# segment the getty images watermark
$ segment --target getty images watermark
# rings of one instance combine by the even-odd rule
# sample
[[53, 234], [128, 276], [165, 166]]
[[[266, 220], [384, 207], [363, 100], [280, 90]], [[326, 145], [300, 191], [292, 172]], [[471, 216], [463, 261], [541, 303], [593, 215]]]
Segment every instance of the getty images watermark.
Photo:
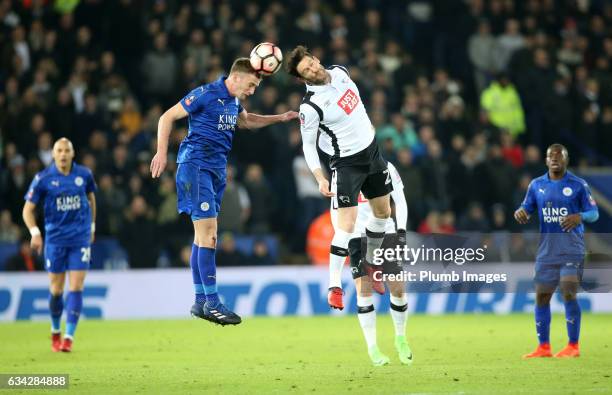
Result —
[[[393, 247], [375, 249], [373, 261], [374, 265], [381, 265], [386, 262], [401, 262], [406, 265], [414, 266], [418, 263], [438, 263], [446, 266], [453, 264], [460, 266], [471, 263], [481, 263], [486, 261], [487, 244], [479, 248], [459, 247], [455, 248], [427, 247], [423, 245], [415, 248], [407, 245], [397, 245]], [[466, 270], [437, 272], [433, 270], [423, 270], [413, 271], [403, 270], [398, 273], [384, 273], [384, 271], [378, 271], [374, 273], [374, 280], [378, 281], [403, 282], [483, 282], [487, 284], [507, 281], [508, 277], [506, 273], [471, 273]]]
[[[438, 293], [443, 292], [460, 293], [483, 292], [487, 293], [520, 292], [530, 292], [534, 290], [535, 271], [541, 250], [541, 244], [556, 246], [554, 252], [558, 261], [552, 269], [560, 269], [563, 265], [563, 273], [574, 267], [580, 281], [580, 292], [599, 293], [612, 293], [612, 233], [587, 233], [583, 236], [569, 233], [549, 234], [543, 236], [538, 233], [516, 233], [502, 232], [484, 233], [472, 232], [449, 234], [421, 234], [408, 232], [403, 240], [394, 234], [387, 234], [380, 248], [374, 251], [372, 264], [380, 265], [381, 270], [374, 271], [375, 281], [403, 282], [409, 291]], [[363, 234], [360, 254], [363, 259], [367, 248], [367, 238]], [[353, 275], [361, 273], [359, 266], [351, 262]], [[576, 255], [577, 247], [583, 251], [583, 255]]]

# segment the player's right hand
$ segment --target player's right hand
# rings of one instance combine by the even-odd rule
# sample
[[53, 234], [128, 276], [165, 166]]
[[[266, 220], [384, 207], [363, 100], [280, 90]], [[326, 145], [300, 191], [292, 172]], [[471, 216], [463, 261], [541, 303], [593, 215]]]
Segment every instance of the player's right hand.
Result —
[[153, 158], [151, 162], [150, 169], [152, 176], [152, 178], [156, 178], [160, 177], [164, 170], [167, 164], [167, 154], [162, 154], [164, 153], [157, 152]]
[[524, 208], [521, 207], [515, 211], [514, 216], [515, 220], [520, 224], [525, 224], [529, 222], [530, 217]]
[[322, 179], [318, 181], [319, 189], [319, 190], [322, 195], [326, 197], [332, 197], [336, 195], [330, 191], [330, 187], [329, 182], [327, 179]]
[[43, 241], [41, 235], [36, 235], [31, 238], [31, 242], [30, 245], [33, 250], [37, 252], [38, 256], [42, 254]]

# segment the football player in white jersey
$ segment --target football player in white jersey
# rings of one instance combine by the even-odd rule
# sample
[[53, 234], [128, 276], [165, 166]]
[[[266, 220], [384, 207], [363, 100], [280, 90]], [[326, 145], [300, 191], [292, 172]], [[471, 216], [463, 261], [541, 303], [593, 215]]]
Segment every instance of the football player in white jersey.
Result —
[[[380, 153], [374, 136], [375, 132], [361, 99], [357, 87], [350, 77], [347, 69], [341, 66], [332, 66], [327, 69], [304, 46], [298, 46], [288, 54], [286, 64], [287, 72], [306, 83], [306, 93], [300, 107], [300, 120], [304, 154], [308, 165], [318, 183], [320, 192], [327, 197], [337, 196], [338, 206], [337, 226], [330, 248], [330, 273], [339, 270], [348, 254], [348, 243], [354, 231], [358, 212], [357, 206], [360, 192], [368, 199], [373, 214], [366, 225], [367, 244], [364, 267], [372, 279], [372, 286], [378, 293], [384, 293], [384, 287], [375, 274], [383, 269], [373, 259], [374, 250], [380, 247], [384, 238], [387, 221], [391, 214], [390, 197], [392, 185], [386, 161]], [[321, 146], [330, 157], [330, 165], [337, 182], [337, 191], [331, 192], [329, 181], [323, 173], [317, 152], [317, 137], [320, 132], [320, 139], [327, 143]], [[330, 282], [328, 301], [331, 308], [343, 309], [341, 284], [339, 280]]]
[[[389, 363], [389, 357], [382, 353], [377, 345], [376, 326], [376, 313], [373, 303], [371, 281], [363, 267], [361, 258], [363, 252], [362, 237], [372, 212], [366, 198], [360, 193], [358, 199], [358, 213], [354, 231], [349, 242], [349, 252], [351, 272], [354, 280], [357, 293], [358, 317], [364, 336], [371, 361], [376, 366], [381, 366]], [[390, 311], [395, 329], [395, 339], [394, 343], [401, 363], [408, 365], [412, 364], [413, 358], [412, 353], [406, 339], [407, 302], [406, 285], [404, 281], [386, 282], [390, 292]], [[395, 206], [395, 222], [392, 217], [387, 220], [386, 227], [386, 236], [381, 248], [394, 248], [398, 244], [406, 245], [406, 229], [408, 214], [408, 209], [403, 190], [403, 185], [400, 175], [392, 164], [388, 162], [388, 168], [393, 185], [391, 196]], [[386, 261], [383, 265], [383, 274], [399, 274], [403, 269], [400, 261]], [[331, 200], [330, 212], [333, 226], [337, 228], [338, 206], [337, 196], [333, 196]], [[332, 177], [331, 190], [336, 191], [336, 179]], [[333, 275], [341, 278], [342, 265]], [[324, 167], [327, 158], [319, 151]]]

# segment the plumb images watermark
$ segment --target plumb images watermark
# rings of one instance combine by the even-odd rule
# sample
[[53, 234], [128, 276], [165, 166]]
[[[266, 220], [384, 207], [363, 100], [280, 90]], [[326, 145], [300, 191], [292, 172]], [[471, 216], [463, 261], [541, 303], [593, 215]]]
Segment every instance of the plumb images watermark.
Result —
[[389, 274], [378, 271], [374, 272], [373, 277], [375, 281], [396, 282], [434, 282], [455, 283], [464, 282], [462, 283], [475, 282], [490, 284], [497, 282], [505, 282], [509, 279], [506, 273], [470, 273], [466, 271], [453, 271], [442, 273], [437, 273], [427, 270], [421, 270], [417, 272], [407, 271], [402, 271], [398, 273]]
[[379, 248], [374, 250], [374, 256], [373, 263], [379, 265], [386, 261], [400, 261], [406, 264], [414, 265], [418, 262], [435, 262], [454, 263], [457, 265], [474, 262], [484, 262], [486, 257], [485, 253], [487, 249], [487, 245], [477, 248], [453, 248], [425, 247], [425, 244], [415, 248], [407, 245], [398, 245], [393, 248]]

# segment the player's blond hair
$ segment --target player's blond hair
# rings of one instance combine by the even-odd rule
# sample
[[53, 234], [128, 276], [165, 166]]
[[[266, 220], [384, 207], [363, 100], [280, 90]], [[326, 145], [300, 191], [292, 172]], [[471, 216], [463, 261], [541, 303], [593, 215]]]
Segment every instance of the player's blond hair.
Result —
[[230, 71], [230, 75], [236, 73], [242, 73], [251, 74], [261, 79], [261, 75], [252, 67], [248, 58], [241, 57], [235, 60], [232, 65]]

